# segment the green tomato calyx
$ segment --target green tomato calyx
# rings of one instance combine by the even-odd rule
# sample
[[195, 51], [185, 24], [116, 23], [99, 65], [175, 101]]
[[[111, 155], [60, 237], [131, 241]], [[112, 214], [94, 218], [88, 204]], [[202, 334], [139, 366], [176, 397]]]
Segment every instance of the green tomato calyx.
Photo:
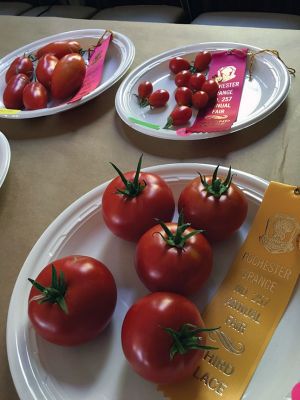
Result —
[[219, 328], [203, 328], [192, 324], [187, 323], [182, 325], [180, 329], [177, 331], [167, 327], [163, 328], [165, 332], [172, 336], [173, 341], [172, 345], [170, 349], [170, 360], [173, 360], [176, 354], [183, 355], [187, 353], [191, 350], [217, 350], [218, 348], [212, 346], [208, 346], [203, 343], [203, 338], [200, 334], [203, 332], [208, 332], [218, 330]]
[[28, 278], [32, 285], [42, 293], [37, 296], [32, 297], [31, 301], [37, 301], [41, 304], [46, 302], [59, 304], [59, 306], [65, 314], [68, 314], [68, 308], [64, 297], [66, 292], [67, 286], [65, 280], [63, 271], [60, 271], [59, 277], [54, 265], [52, 263], [52, 277], [51, 286], [47, 287], [44, 286], [32, 279]]
[[217, 177], [219, 166], [219, 164], [215, 169], [210, 183], [208, 183], [205, 176], [203, 176], [199, 171], [198, 174], [200, 175], [200, 179], [203, 186], [208, 196], [213, 196], [218, 199], [224, 194], [226, 194], [232, 182], [233, 175], [231, 173], [231, 165], [229, 168], [227, 176], [226, 176], [225, 180], [223, 180]]
[[139, 180], [143, 154], [142, 154], [139, 159], [135, 175], [133, 180], [131, 181], [127, 179], [126, 178], [122, 172], [115, 164], [111, 163], [110, 163], [117, 172], [121, 179], [125, 187], [124, 189], [121, 189], [117, 188], [115, 193], [123, 195], [129, 198], [132, 198], [137, 196], [144, 190], [147, 185], [146, 181], [144, 179], [141, 183]]

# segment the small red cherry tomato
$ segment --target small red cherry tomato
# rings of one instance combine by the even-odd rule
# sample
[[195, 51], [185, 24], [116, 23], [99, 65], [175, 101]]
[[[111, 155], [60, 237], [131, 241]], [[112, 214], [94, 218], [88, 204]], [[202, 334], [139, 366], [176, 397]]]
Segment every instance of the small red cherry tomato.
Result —
[[24, 107], [23, 100], [23, 92], [25, 87], [30, 81], [27, 75], [23, 74], [19, 74], [14, 76], [9, 80], [9, 81], [3, 92], [3, 102], [6, 108], [11, 109], [21, 109]]
[[39, 82], [44, 85], [47, 89], [50, 89], [51, 85], [52, 76], [57, 63], [59, 62], [58, 58], [51, 54], [46, 54], [39, 59], [36, 69], [36, 76]]
[[84, 60], [78, 53], [67, 54], [67, 55], [60, 59], [55, 68], [52, 76], [51, 87], [51, 93], [54, 99], [62, 100], [74, 95], [81, 86], [85, 78], [86, 68]]
[[188, 70], [183, 70], [176, 74], [175, 79], [175, 83], [177, 87], [187, 87], [190, 79], [192, 75], [192, 72]]
[[192, 98], [193, 92], [187, 87], [178, 87], [175, 92], [175, 99], [178, 105], [180, 106], [184, 105], [185, 106], [190, 106], [192, 103]]
[[198, 109], [198, 110], [203, 108], [207, 105], [209, 98], [207, 93], [203, 91], [196, 91], [192, 96], [192, 103], [194, 108]]
[[80, 44], [76, 41], [72, 40], [68, 41], [59, 41], [50, 43], [44, 46], [37, 51], [35, 55], [38, 59], [44, 55], [46, 54], [50, 54], [55, 55], [59, 60], [63, 57], [68, 54], [75, 53], [79, 53], [81, 49], [81, 48]]
[[206, 343], [206, 335], [203, 321], [197, 307], [189, 300], [181, 295], [165, 292], [156, 292], [139, 299], [128, 311], [123, 322], [121, 334], [122, 346], [125, 357], [135, 371], [145, 379], [155, 383], [164, 384], [174, 383], [192, 376], [203, 354]]
[[44, 108], [48, 107], [47, 106], [48, 98], [48, 94], [46, 88], [39, 82], [32, 82], [25, 86], [23, 93], [23, 102], [26, 110], [34, 110]]
[[194, 65], [195, 69], [200, 72], [205, 70], [208, 66], [212, 58], [212, 57], [211, 53], [207, 51], [203, 51], [198, 53], [195, 58]]
[[138, 95], [141, 99], [145, 99], [148, 98], [153, 91], [153, 86], [151, 82], [149, 81], [144, 81], [146, 82], [141, 82], [138, 87]]
[[192, 110], [190, 107], [186, 106], [182, 105], [184, 106], [176, 106], [171, 113], [168, 119], [167, 123], [164, 128], [166, 129], [172, 126], [184, 125], [188, 122], [192, 115]]
[[5, 76], [6, 83], [8, 83], [11, 78], [16, 75], [22, 73], [20, 74], [25, 74], [30, 79], [32, 79], [34, 68], [33, 63], [30, 58], [25, 56], [20, 56], [22, 57], [17, 57], [12, 63], [8, 69]]
[[201, 90], [206, 92], [208, 94], [209, 98], [212, 98], [216, 96], [219, 89], [219, 85], [218, 84], [214, 79], [209, 79], [211, 80], [206, 80], [203, 84], [201, 88]]
[[149, 104], [150, 106], [155, 108], [164, 107], [168, 101], [169, 99], [169, 92], [163, 89], [159, 89], [152, 93], [151, 94], [148, 99]]
[[206, 79], [204, 74], [200, 73], [196, 73], [192, 75], [189, 81], [189, 88], [193, 91], [197, 91], [202, 90], [202, 86], [204, 83]]
[[184, 70], [189, 70], [191, 65], [190, 64], [187, 60], [181, 57], [175, 57], [171, 59], [169, 63], [169, 69], [175, 74], [176, 74]]

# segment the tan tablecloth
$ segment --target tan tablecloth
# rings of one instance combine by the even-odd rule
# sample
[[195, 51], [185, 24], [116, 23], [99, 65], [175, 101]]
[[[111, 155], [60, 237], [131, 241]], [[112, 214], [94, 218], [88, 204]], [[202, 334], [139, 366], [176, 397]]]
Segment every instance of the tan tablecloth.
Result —
[[[7, 137], [10, 143], [12, 156], [9, 173], [0, 191], [0, 324], [1, 328], [0, 399], [11, 400], [18, 398], [13, 385], [7, 361], [5, 331], [8, 306], [14, 283], [27, 255], [41, 234], [57, 215], [76, 199], [91, 189], [115, 175], [108, 161], [115, 160], [124, 170], [133, 168], [140, 154], [144, 153], [144, 166], [175, 162], [194, 162], [217, 163], [239, 169], [267, 179], [277, 180], [291, 184], [299, 184], [300, 159], [299, 106], [300, 88], [296, 78], [292, 78], [292, 86], [287, 101], [273, 114], [261, 122], [239, 133], [213, 139], [188, 142], [164, 141], [138, 134], [121, 122], [114, 109], [114, 99], [118, 84], [97, 98], [75, 110], [49, 117], [22, 121], [0, 120], [0, 129]], [[56, 18], [30, 18], [0, 16], [0, 57], [30, 42], [52, 34], [70, 30], [89, 28], [110, 28], [125, 34], [133, 41], [136, 48], [136, 55], [132, 68], [149, 58], [165, 50], [198, 42], [225, 41], [245, 43], [264, 48], [274, 48], [279, 50], [282, 57], [289, 65], [300, 71], [300, 32], [295, 30], [270, 30], [242, 28], [155, 24], [60, 19]]]

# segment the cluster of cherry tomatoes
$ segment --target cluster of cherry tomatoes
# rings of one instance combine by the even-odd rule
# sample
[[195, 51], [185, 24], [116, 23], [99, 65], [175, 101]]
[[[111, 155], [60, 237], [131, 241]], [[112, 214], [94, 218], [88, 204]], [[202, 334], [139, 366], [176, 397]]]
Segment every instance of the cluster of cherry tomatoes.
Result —
[[[136, 170], [124, 173], [112, 164], [119, 175], [108, 184], [102, 196], [102, 216], [107, 227], [120, 239], [136, 242], [135, 255], [133, 262], [137, 274], [144, 285], [152, 293], [139, 299], [128, 311], [123, 322], [121, 336], [122, 345], [125, 356], [135, 371], [144, 378], [156, 383], [172, 383], [191, 376], [206, 347], [206, 331], [217, 328], [205, 328], [199, 310], [186, 296], [199, 292], [211, 274], [213, 261], [212, 242], [226, 239], [241, 226], [247, 216], [247, 201], [244, 194], [232, 181], [231, 168], [226, 177], [218, 177], [218, 166], [212, 176], [206, 177], [200, 174], [186, 185], [179, 196], [178, 205], [179, 218], [177, 222], [172, 222], [176, 206], [174, 196], [168, 184], [156, 174], [141, 171], [142, 156]], [[110, 321], [114, 311], [117, 293], [114, 278], [104, 264], [89, 257], [71, 256], [54, 262], [44, 269], [33, 283], [29, 298], [29, 316], [37, 332], [46, 339], [62, 345], [73, 345], [82, 343], [98, 335]]]
[[6, 84], [3, 94], [3, 102], [6, 108], [11, 109], [20, 109], [33, 110], [45, 108], [51, 100], [59, 102], [64, 101], [77, 92], [82, 85], [86, 71], [86, 66], [83, 58], [80, 54], [82, 50], [80, 45], [77, 41], [69, 40], [49, 43], [41, 48], [33, 55], [23, 55], [17, 58], [12, 62], [7, 71], [5, 76]]
[[[169, 62], [169, 68], [175, 76], [176, 89], [174, 95], [177, 105], [173, 110], [169, 117], [165, 128], [182, 125], [186, 124], [190, 119], [192, 115], [192, 107], [197, 110], [205, 108], [216, 96], [219, 89], [219, 85], [215, 79], [207, 79], [203, 71], [206, 71], [209, 66], [212, 56], [209, 51], [204, 51], [197, 54], [193, 63], [181, 57], [174, 57]], [[139, 104], [143, 107], [148, 105], [153, 108], [157, 108], [164, 107], [167, 103], [170, 97], [169, 92], [164, 89], [159, 89], [153, 92], [153, 86], [151, 82], [146, 81], [140, 83], [138, 87], [138, 94]]]

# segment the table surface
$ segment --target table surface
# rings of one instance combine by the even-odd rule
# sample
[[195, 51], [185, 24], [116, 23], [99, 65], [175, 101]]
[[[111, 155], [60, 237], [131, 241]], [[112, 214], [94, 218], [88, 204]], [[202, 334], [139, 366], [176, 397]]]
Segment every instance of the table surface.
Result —
[[[245, 171], [269, 180], [275, 180], [299, 186], [300, 148], [299, 122], [300, 112], [300, 87], [292, 77], [291, 89], [286, 101], [272, 114], [262, 121], [240, 132], [213, 139], [194, 141], [166, 141], [139, 134], [124, 124], [115, 113], [114, 100], [119, 83], [98, 97], [79, 108], [57, 115], [31, 120], [16, 121], [0, 119], [0, 129], [8, 138], [12, 153], [11, 165], [5, 181], [0, 190], [0, 324], [1, 330], [0, 397], [7, 400], [13, 400], [18, 398], [11, 378], [7, 360], [5, 331], [8, 306], [15, 281], [29, 252], [48, 225], [71, 203], [85, 193], [115, 175], [108, 161], [116, 160], [123, 170], [132, 169], [140, 154], [144, 154], [143, 167], [175, 162], [198, 162], [224, 165]], [[134, 42], [136, 55], [131, 69], [151, 57], [169, 49], [199, 42], [217, 42], [222, 41], [246, 43], [262, 48], [278, 49], [282, 58], [288, 65], [300, 70], [300, 33], [295, 30], [288, 30], [182, 25], [139, 23], [112, 21], [97, 21], [48, 18], [9, 17], [0, 16], [0, 57], [34, 40], [64, 31], [89, 28], [108, 28], [125, 34]]]

